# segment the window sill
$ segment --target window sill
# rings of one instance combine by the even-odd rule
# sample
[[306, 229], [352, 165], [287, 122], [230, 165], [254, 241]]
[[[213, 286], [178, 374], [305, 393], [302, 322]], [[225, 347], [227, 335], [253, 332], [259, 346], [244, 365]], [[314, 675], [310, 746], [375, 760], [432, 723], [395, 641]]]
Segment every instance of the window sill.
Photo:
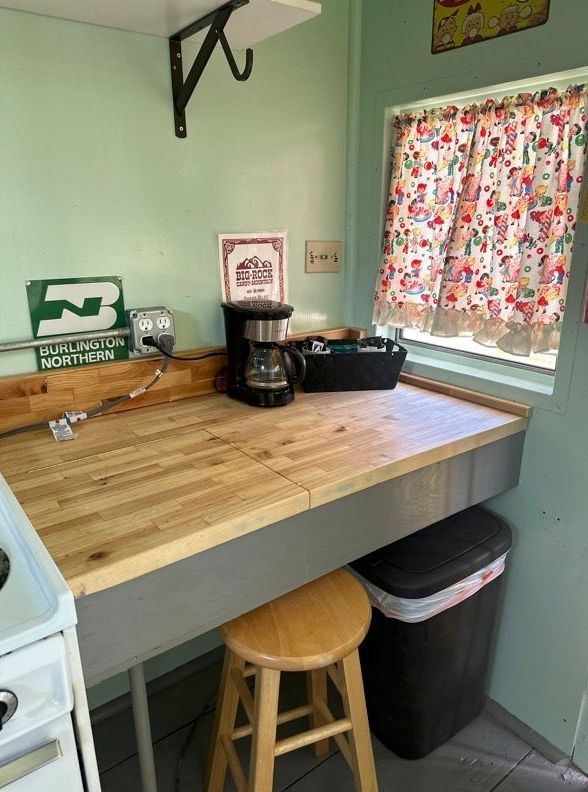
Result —
[[450, 384], [469, 388], [500, 397], [546, 406], [545, 400], [553, 400], [555, 378], [552, 374], [533, 371], [527, 371], [488, 361], [479, 361], [462, 358], [458, 360], [458, 355], [445, 353], [441, 351], [418, 348], [412, 345], [404, 339], [402, 343], [409, 352], [404, 367], [406, 372], [423, 376]]

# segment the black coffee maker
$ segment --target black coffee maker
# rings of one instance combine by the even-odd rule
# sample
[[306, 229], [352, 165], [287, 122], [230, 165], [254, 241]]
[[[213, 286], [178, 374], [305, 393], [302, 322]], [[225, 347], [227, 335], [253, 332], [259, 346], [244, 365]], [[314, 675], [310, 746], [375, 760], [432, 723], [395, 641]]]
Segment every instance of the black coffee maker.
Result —
[[291, 345], [285, 344], [289, 319], [293, 311], [292, 306], [274, 301], [244, 300], [222, 304], [224, 315], [228, 360], [227, 395], [253, 405], [266, 407], [286, 405], [294, 399], [294, 385], [302, 381], [307, 370], [303, 354]]

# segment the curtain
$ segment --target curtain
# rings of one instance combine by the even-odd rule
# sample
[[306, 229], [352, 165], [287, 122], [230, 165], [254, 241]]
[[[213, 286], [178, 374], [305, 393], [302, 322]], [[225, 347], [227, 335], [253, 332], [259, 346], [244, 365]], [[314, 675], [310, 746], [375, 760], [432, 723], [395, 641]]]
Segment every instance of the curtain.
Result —
[[439, 336], [472, 335], [477, 342], [519, 355], [557, 349], [564, 311], [577, 209], [586, 154], [588, 97], [584, 86], [575, 86], [562, 93], [552, 89], [533, 95], [527, 94], [459, 109], [455, 107], [396, 118], [390, 191], [381, 264], [377, 277], [373, 320], [375, 324], [417, 328]]

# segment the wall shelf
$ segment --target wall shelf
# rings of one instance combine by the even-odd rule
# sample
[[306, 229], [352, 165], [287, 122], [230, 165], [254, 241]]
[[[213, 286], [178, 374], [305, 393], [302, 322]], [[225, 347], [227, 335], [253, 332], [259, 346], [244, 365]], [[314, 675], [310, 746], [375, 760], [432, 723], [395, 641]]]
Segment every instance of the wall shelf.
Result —
[[[0, 0], [0, 7], [38, 14], [156, 36], [170, 39], [178, 32], [219, 9], [224, 4], [224, 0]], [[310, 0], [251, 0], [248, 4], [239, 9], [229, 20], [224, 31], [232, 48], [239, 50], [251, 47], [270, 37], [320, 14], [321, 4]], [[202, 45], [207, 31], [203, 29], [190, 40]]]
[[[234, 78], [242, 82], [249, 78], [253, 65], [253, 51], [249, 48], [261, 41], [320, 14], [321, 4], [312, 0], [230, 0], [223, 2], [216, 0], [85, 0], [0, 0], [0, 7], [106, 27], [167, 38], [169, 42], [173, 116], [176, 137], [183, 138], [187, 137], [185, 109], [217, 44], [221, 46]], [[184, 80], [182, 42], [187, 39], [201, 47]], [[246, 51], [244, 67], [240, 68], [233, 55], [233, 49]]]

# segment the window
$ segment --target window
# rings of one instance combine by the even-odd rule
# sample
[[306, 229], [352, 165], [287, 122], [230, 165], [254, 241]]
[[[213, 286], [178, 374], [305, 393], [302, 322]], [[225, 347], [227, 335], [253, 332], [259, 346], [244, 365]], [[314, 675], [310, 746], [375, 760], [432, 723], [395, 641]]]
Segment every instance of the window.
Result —
[[463, 355], [554, 372], [566, 299], [574, 231], [586, 153], [588, 98], [585, 86], [569, 83], [585, 75], [566, 74], [526, 84], [495, 87], [482, 94], [439, 98], [423, 104], [394, 110], [392, 169], [384, 233], [383, 250], [375, 289], [374, 324], [400, 328], [401, 340]]
[[503, 351], [498, 347], [484, 347], [474, 341], [471, 337], [465, 336], [449, 338], [438, 337], [429, 333], [409, 328], [401, 328], [399, 334], [399, 339], [402, 343], [408, 341], [424, 347], [440, 348], [446, 351], [483, 359], [487, 359], [509, 364], [540, 369], [547, 372], [555, 372], [557, 356], [557, 350], [543, 352], [533, 352], [527, 357], [515, 356]]

